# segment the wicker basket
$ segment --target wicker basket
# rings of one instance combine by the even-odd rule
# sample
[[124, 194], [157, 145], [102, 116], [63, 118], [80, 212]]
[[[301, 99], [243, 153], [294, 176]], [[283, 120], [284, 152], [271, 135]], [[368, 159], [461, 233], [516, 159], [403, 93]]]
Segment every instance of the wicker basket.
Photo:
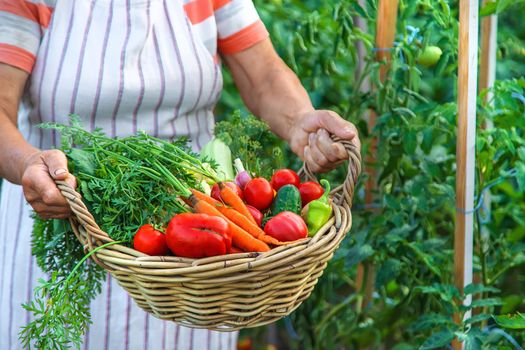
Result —
[[[110, 273], [131, 296], [139, 307], [161, 319], [170, 320], [188, 327], [230, 331], [272, 323], [294, 311], [311, 293], [328, 262], [351, 226], [351, 206], [355, 184], [361, 169], [361, 158], [354, 145], [349, 142], [342, 142], [348, 152], [349, 159], [348, 174], [343, 184], [332, 191], [334, 215], [314, 237], [289, 245], [278, 247], [266, 253], [243, 253], [199, 259], [191, 259], [168, 256], [162, 257], [148, 256], [128, 247], [115, 244], [102, 249], [93, 255], [93, 259]], [[65, 182], [57, 182], [62, 193], [68, 201], [74, 213], [70, 221], [76, 236], [88, 251], [113, 240], [101, 230], [84, 204], [80, 195]], [[313, 175], [304, 165], [299, 174], [304, 179], [315, 179]]]

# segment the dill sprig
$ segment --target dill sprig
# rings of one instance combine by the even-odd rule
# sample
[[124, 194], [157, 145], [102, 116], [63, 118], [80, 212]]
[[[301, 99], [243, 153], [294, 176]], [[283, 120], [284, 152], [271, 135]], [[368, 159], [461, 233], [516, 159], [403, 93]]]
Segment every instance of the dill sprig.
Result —
[[22, 306], [33, 314], [34, 320], [20, 330], [19, 337], [24, 347], [29, 348], [33, 346], [38, 349], [60, 349], [69, 348], [72, 343], [79, 349], [82, 342], [84, 333], [91, 322], [91, 316], [89, 308], [90, 302], [100, 291], [100, 283], [96, 283], [94, 290], [93, 279], [87, 279], [81, 278], [82, 274], [83, 264], [89, 256], [101, 249], [113, 244], [123, 243], [118, 241], [114, 241], [98, 247], [86, 255], [77, 263], [66, 277], [60, 277], [61, 273], [57, 271], [53, 272], [49, 280], [39, 279], [39, 284], [34, 291], [34, 299]]

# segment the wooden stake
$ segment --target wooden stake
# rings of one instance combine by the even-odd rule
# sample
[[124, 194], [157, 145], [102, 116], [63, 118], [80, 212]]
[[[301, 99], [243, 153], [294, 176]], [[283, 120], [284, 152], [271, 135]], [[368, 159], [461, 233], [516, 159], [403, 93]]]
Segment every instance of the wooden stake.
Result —
[[[398, 7], [398, 0], [379, 0], [376, 24], [376, 35], [375, 39], [376, 45], [376, 61], [386, 60], [388, 62], [391, 58], [391, 50], [395, 38]], [[374, 266], [368, 263], [366, 267], [367, 272], [365, 277], [365, 268], [362, 263], [358, 265], [356, 282], [357, 290], [360, 291], [365, 287], [362, 306], [366, 306], [370, 302], [372, 298], [375, 275]], [[372, 138], [369, 152], [366, 158], [366, 163], [370, 165], [366, 166], [366, 171], [369, 175], [366, 185], [366, 195], [365, 200], [366, 204], [372, 204], [374, 201], [373, 193], [377, 176], [374, 165], [376, 161], [377, 140]], [[386, 64], [380, 67], [380, 79], [383, 83], [387, 76], [390, 65]], [[376, 115], [374, 111], [369, 112], [368, 127], [371, 131], [376, 123]]]
[[[376, 60], [380, 61], [384, 59], [390, 62], [391, 56], [391, 49], [393, 46], [396, 30], [398, 6], [398, 0], [379, 0], [378, 9], [378, 14], [376, 22], [376, 39], [375, 37], [377, 51], [376, 52]], [[382, 82], [385, 80], [390, 65], [382, 65], [380, 72], [380, 78]]]
[[[458, 69], [458, 124], [457, 147], [456, 203], [455, 254], [455, 285], [462, 293], [465, 286], [472, 282], [473, 229], [473, 210], [475, 178], [474, 176], [475, 164], [476, 106], [478, 35], [478, 18], [479, 4], [478, 0], [460, 0], [459, 49], [458, 58], [459, 62]], [[455, 340], [453, 344], [454, 349], [462, 349], [462, 344]], [[470, 303], [471, 297], [465, 299], [466, 304]], [[455, 315], [455, 320], [460, 322], [459, 315]]]
[[[487, 88], [491, 88], [494, 84], [496, 73], [496, 61], [497, 39], [497, 15], [494, 14], [481, 19], [481, 32], [480, 36], [481, 40], [480, 61], [479, 84], [479, 91]], [[492, 0], [483, 0], [484, 5]], [[491, 94], [486, 95], [486, 100], [490, 99]]]
[[[398, 0], [379, 0], [378, 9], [378, 13], [376, 23], [376, 35], [375, 39], [376, 45], [376, 61], [386, 60], [388, 63], [391, 59], [391, 49], [393, 46], [396, 30], [398, 6]], [[367, 168], [367, 172], [370, 176], [366, 185], [366, 203], [370, 204], [374, 202], [373, 194], [373, 190], [375, 186], [376, 176], [376, 172], [375, 167], [371, 166]], [[377, 139], [372, 139], [371, 143], [369, 155], [366, 162], [373, 165], [376, 161], [375, 157], [377, 148]], [[381, 83], [385, 81], [390, 65], [386, 64], [380, 67], [380, 77]], [[376, 125], [376, 114], [371, 110], [368, 126], [370, 131]]]
[[[496, 61], [497, 39], [497, 15], [494, 14], [481, 19], [481, 24], [480, 43], [481, 47], [480, 52], [480, 67], [478, 87], [479, 92], [493, 87], [496, 75]], [[476, 243], [476, 249], [488, 250], [488, 245], [489, 233], [486, 227], [481, 227], [481, 241]], [[486, 192], [484, 196], [484, 202], [486, 210], [483, 215], [490, 215], [491, 205], [491, 199], [490, 192]], [[475, 284], [484, 283], [481, 272], [476, 272], [473, 278]], [[484, 123], [483, 127], [489, 129], [493, 127], [492, 121], [488, 120]], [[490, 101], [493, 93], [489, 91], [484, 98], [485, 102]], [[482, 308], [475, 308], [472, 313], [475, 315], [481, 312]], [[487, 4], [491, 0], [484, 0], [483, 5]], [[474, 298], [479, 299], [483, 295], [478, 295]]]

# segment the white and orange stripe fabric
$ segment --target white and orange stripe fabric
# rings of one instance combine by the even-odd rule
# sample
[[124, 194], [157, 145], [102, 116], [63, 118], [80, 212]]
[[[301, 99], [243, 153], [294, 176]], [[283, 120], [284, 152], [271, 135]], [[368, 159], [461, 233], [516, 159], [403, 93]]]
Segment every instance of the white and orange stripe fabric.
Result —
[[[67, 122], [68, 113], [78, 114], [88, 129], [101, 128], [110, 136], [125, 136], [140, 130], [167, 139], [183, 135], [190, 137], [196, 150], [212, 137], [214, 121], [212, 110], [220, 95], [223, 80], [217, 54], [229, 55], [244, 50], [267, 38], [268, 34], [259, 18], [251, 0], [30, 0], [0, 0], [0, 61], [32, 73], [19, 110], [19, 129], [30, 143], [42, 149], [52, 148], [59, 143], [59, 136], [51, 131], [39, 129], [35, 125], [42, 122]], [[140, 310], [113, 279], [102, 287], [102, 293], [91, 304], [93, 322], [85, 338], [83, 349], [235, 349], [237, 334], [195, 330], [159, 320]], [[25, 201], [21, 187], [4, 181], [0, 202], [0, 336], [0, 349], [19, 349], [18, 334], [20, 327], [28, 322], [31, 316], [20, 305], [30, 299], [37, 280], [43, 276], [30, 252], [31, 229], [30, 208]]]

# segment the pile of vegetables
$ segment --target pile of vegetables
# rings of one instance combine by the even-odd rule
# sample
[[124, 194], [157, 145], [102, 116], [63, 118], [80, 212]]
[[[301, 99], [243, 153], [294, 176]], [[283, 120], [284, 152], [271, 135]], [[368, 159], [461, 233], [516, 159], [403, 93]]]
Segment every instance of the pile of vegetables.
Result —
[[125, 244], [147, 255], [172, 255], [189, 258], [199, 258], [245, 252], [262, 252], [314, 235], [331, 216], [332, 210], [328, 197], [330, 185], [323, 179], [323, 187], [315, 182], [300, 183], [299, 176], [291, 169], [276, 170], [269, 180], [253, 172], [245, 170], [239, 157], [233, 163], [230, 148], [218, 138], [212, 140], [199, 154], [192, 152], [185, 138], [168, 141], [155, 138], [143, 133], [123, 138], [109, 138], [99, 130], [89, 132], [83, 129], [77, 119], [72, 118], [69, 126], [57, 124], [46, 124], [41, 127], [57, 129], [60, 133], [62, 142], [61, 148], [67, 156], [71, 173], [77, 178], [78, 188], [86, 205], [99, 225], [114, 241], [96, 249], [86, 255], [66, 220], [42, 220], [35, 216], [32, 239], [33, 252], [40, 267], [52, 277], [48, 281], [42, 280], [35, 290], [35, 299], [23, 306], [34, 314], [34, 320], [20, 330], [20, 338], [25, 346], [33, 345], [38, 348], [64, 348], [70, 343], [79, 345], [90, 321], [89, 303], [99, 292], [105, 273], [96, 264], [85, 262], [91, 254], [111, 244]]
[[[201, 258], [232, 253], [247, 252], [267, 252], [273, 247], [287, 244], [314, 235], [331, 216], [332, 210], [328, 197], [330, 186], [326, 180], [322, 180], [325, 189], [315, 182], [308, 182], [301, 184], [297, 173], [289, 169], [282, 169], [275, 172], [270, 181], [262, 177], [251, 178], [250, 174], [245, 171], [240, 160], [235, 160], [238, 173], [234, 181], [215, 182], [208, 194], [192, 188], [182, 197], [194, 213], [175, 214], [168, 223], [166, 229], [159, 227], [155, 229], [151, 224], [146, 224], [139, 228], [134, 238], [133, 245], [135, 249], [149, 255], [166, 255], [168, 251], [177, 256], [192, 258]], [[216, 144], [220, 144], [218, 157], [229, 152], [219, 140], [212, 140]]]

